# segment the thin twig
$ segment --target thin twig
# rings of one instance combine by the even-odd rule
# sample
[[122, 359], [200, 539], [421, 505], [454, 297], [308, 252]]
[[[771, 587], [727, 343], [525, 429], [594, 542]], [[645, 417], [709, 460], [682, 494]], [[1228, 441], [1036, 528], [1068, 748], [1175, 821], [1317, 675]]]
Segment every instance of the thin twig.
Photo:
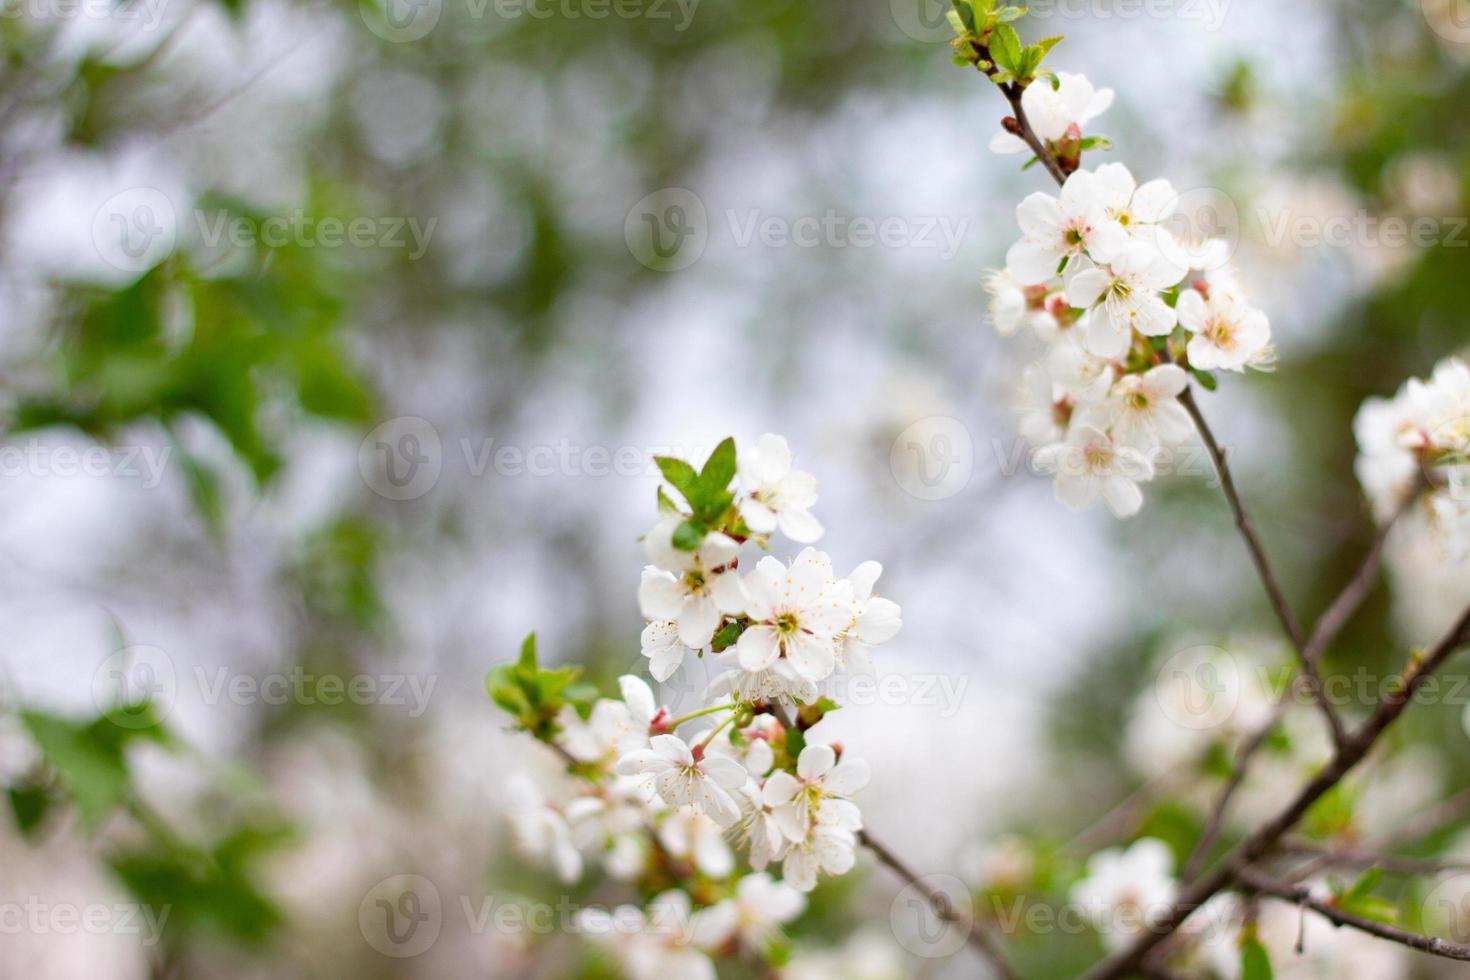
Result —
[[1470, 788], [1461, 791], [1420, 813], [1411, 816], [1401, 823], [1390, 833], [1382, 836], [1374, 842], [1381, 847], [1393, 847], [1416, 841], [1435, 833], [1452, 823], [1456, 823], [1470, 815]]
[[872, 852], [879, 862], [887, 866], [908, 884], [914, 887], [923, 894], [931, 909], [938, 918], [966, 929], [968, 939], [985, 956], [999, 976], [1007, 980], [1019, 980], [1019, 976], [1009, 964], [998, 940], [981, 921], [972, 916], [964, 915], [954, 908], [954, 904], [948, 895], [930, 885], [884, 845], [873, 838], [866, 829], [859, 832], [859, 841]]
[[1418, 875], [1434, 875], [1449, 871], [1470, 873], [1470, 861], [1450, 861], [1431, 858], [1421, 858], [1392, 854], [1369, 848], [1340, 845], [1323, 845], [1309, 840], [1287, 838], [1277, 848], [1283, 854], [1309, 856], [1323, 859], [1325, 866], [1364, 868], [1379, 868], [1391, 874]]
[[1301, 789], [1296, 797], [1275, 817], [1238, 844], [1208, 875], [1185, 888], [1170, 911], [1152, 928], [1084, 975], [1087, 980], [1112, 980], [1133, 974], [1153, 949], [1179, 927], [1199, 906], [1235, 881], [1244, 870], [1263, 857], [1306, 815], [1313, 805], [1343, 780], [1367, 755], [1387, 729], [1392, 726], [1432, 675], [1470, 639], [1470, 608], [1466, 609], [1448, 633], [1425, 655], [1413, 657], [1391, 690], [1380, 699], [1372, 714], [1348, 739], [1326, 766]]
[[1338, 926], [1350, 927], [1382, 939], [1394, 942], [1432, 955], [1455, 960], [1470, 961], [1470, 947], [1406, 931], [1390, 925], [1355, 915], [1314, 897], [1308, 888], [1280, 881], [1255, 869], [1243, 869], [1239, 875], [1240, 880], [1256, 892], [1272, 896], [1308, 909], [1326, 918]]

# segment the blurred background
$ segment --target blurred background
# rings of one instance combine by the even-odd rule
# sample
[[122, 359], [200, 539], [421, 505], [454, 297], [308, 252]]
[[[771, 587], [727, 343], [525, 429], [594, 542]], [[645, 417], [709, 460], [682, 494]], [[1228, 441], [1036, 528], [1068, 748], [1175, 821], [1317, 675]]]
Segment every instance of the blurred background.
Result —
[[[743, 0], [363, 0], [363, 5], [249, 0], [0, 0], [0, 775], [10, 802], [0, 813], [0, 977], [610, 977], [607, 964], [566, 936], [486, 922], [485, 910], [554, 899], [561, 889], [512, 852], [502, 816], [509, 773], [548, 764], [487, 702], [482, 678], [534, 629], [548, 660], [583, 663], [596, 684], [643, 669], [635, 595], [662, 452], [702, 459], [719, 439], [782, 432], [820, 484], [824, 543], [840, 571], [877, 558], [906, 629], [877, 655], [884, 682], [828, 722], [876, 773], [862, 801], [869, 826], [918, 868], [986, 887], [1013, 829], [1054, 844], [1048, 859], [1162, 772], [1170, 733], [1151, 743], [1137, 705], [1172, 652], [1206, 643], [1279, 664], [1271, 618], [1207, 467], [1151, 486], [1145, 513], [1128, 522], [1063, 509], [1028, 467], [1008, 402], [1029, 350], [987, 326], [981, 280], [1015, 238], [1014, 205], [1047, 178], [985, 148], [1006, 108], [983, 77], [951, 66], [940, 0]], [[1117, 90], [1115, 106], [1095, 124], [1141, 181], [1165, 175], [1228, 240], [1281, 351], [1278, 373], [1229, 380], [1204, 400], [1299, 611], [1310, 620], [1342, 585], [1373, 533], [1353, 472], [1352, 414], [1469, 341], [1470, 6], [1460, 0], [1058, 0], [1032, 7], [1023, 35], [1066, 34], [1051, 63]], [[968, 954], [917, 949], [890, 920], [896, 884], [880, 867], [822, 888], [792, 936], [826, 956], [825, 976], [975, 976]], [[1439, 559], [1402, 561], [1327, 663], [1331, 672], [1386, 671], [1410, 644], [1431, 641], [1470, 595], [1470, 570]], [[1379, 797], [1410, 811], [1470, 784], [1459, 702], [1420, 711], [1396, 738]], [[368, 925], [382, 884], [405, 874], [433, 884], [435, 939], [408, 957]], [[1094, 937], [1022, 947], [1034, 976], [1066, 976], [1101, 952]], [[1131, 829], [1186, 843], [1199, 831], [1201, 808], [1175, 799], [1134, 815]], [[1449, 976], [1391, 952], [1286, 976]], [[671, 706], [695, 700], [710, 674], [694, 661], [664, 687]], [[593, 883], [576, 900], [617, 900]]]

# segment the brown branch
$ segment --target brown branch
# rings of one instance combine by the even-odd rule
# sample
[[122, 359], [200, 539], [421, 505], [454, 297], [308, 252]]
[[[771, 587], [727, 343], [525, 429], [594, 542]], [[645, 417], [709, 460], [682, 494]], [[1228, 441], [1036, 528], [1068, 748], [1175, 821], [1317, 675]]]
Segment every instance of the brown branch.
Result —
[[[1422, 484], [1376, 532], [1370, 548], [1355, 573], [1326, 611], [1319, 618], [1302, 651], [1302, 660], [1315, 665], [1367, 599], [1376, 583], [1384, 547], [1391, 530], [1419, 497], [1423, 489]], [[1185, 865], [1182, 876], [1185, 881], [1193, 880], [1201, 870], [1222, 829], [1229, 806], [1248, 773], [1251, 762], [1280, 722], [1289, 704], [1287, 699], [1276, 705], [1267, 722], [1244, 741], [1237, 751], [1230, 776], [1216, 800], [1204, 829]]]
[[1455, 960], [1470, 961], [1470, 946], [1461, 945], [1403, 930], [1387, 924], [1355, 915], [1312, 896], [1308, 888], [1280, 881], [1254, 869], [1243, 869], [1238, 878], [1256, 892], [1274, 897], [1308, 909], [1326, 918], [1339, 927], [1350, 927], [1382, 939], [1394, 942], [1428, 954]]
[[974, 917], [961, 914], [955, 907], [949, 896], [930, 885], [884, 845], [872, 837], [866, 829], [858, 834], [860, 842], [870, 850], [878, 861], [888, 867], [907, 883], [922, 893], [935, 915], [943, 921], [957, 925], [967, 930], [967, 939], [984, 955], [998, 975], [1005, 980], [1019, 980], [1019, 976], [1009, 964], [998, 940], [983, 923]]
[[1278, 850], [1284, 854], [1321, 858], [1324, 866], [1363, 868], [1379, 868], [1391, 874], [1416, 875], [1433, 875], [1449, 871], [1470, 872], [1470, 861], [1449, 861], [1430, 858], [1421, 858], [1392, 854], [1368, 848], [1342, 845], [1323, 845], [1309, 840], [1288, 838], [1279, 845]]
[[1341, 782], [1366, 756], [1386, 730], [1392, 726], [1428, 680], [1470, 637], [1470, 608], [1466, 609], [1444, 638], [1424, 655], [1412, 657], [1392, 690], [1381, 699], [1370, 716], [1337, 751], [1331, 761], [1299, 791], [1298, 795], [1276, 816], [1235, 847], [1210, 874], [1186, 887], [1168, 914], [1126, 948], [1114, 954], [1084, 975], [1087, 980], [1111, 980], [1133, 974], [1153, 949], [1177, 929], [1200, 905], [1228, 886], [1253, 863], [1266, 856], [1324, 795]]

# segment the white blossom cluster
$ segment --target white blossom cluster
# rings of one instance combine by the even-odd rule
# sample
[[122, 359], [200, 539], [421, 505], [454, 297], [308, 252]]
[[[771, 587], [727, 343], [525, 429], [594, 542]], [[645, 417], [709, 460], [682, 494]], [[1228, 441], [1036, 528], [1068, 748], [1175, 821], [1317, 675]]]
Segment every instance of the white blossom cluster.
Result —
[[[1047, 346], [1047, 355], [1025, 372], [1017, 400], [1022, 435], [1038, 449], [1032, 458], [1038, 469], [1054, 476], [1057, 497], [1072, 508], [1085, 508], [1100, 498], [1118, 518], [1134, 515], [1144, 502], [1140, 486], [1166, 470], [1170, 452], [1192, 436], [1192, 424], [1179, 399], [1194, 373], [1270, 368], [1274, 358], [1268, 317], [1250, 304], [1234, 272], [1226, 265], [1227, 247], [1223, 241], [1185, 242], [1168, 230], [1180, 199], [1167, 179], [1139, 184], [1125, 165], [1112, 163], [1070, 173], [1058, 196], [1033, 192], [1016, 209], [1022, 237], [1008, 250], [1005, 269], [987, 275], [990, 315], [998, 332], [1009, 337], [1025, 327]], [[1108, 106], [1111, 92], [1096, 92], [1083, 76], [1062, 73], [1056, 86], [1042, 82], [1028, 87], [1022, 101], [1040, 137], [1053, 142], [1052, 132], [1080, 135], [1080, 126]], [[1005, 153], [1015, 146], [997, 136], [992, 148]]]
[[1353, 425], [1359, 451], [1355, 470], [1377, 517], [1384, 522], [1398, 512], [1423, 481], [1425, 490], [1421, 512], [1449, 550], [1460, 556], [1470, 552], [1470, 367], [1457, 357], [1439, 363], [1429, 380], [1410, 379], [1392, 399], [1369, 398], [1360, 409]]
[[[664, 471], [690, 475], [659, 491], [663, 517], [643, 540], [650, 563], [643, 571], [637, 599], [647, 621], [641, 646], [654, 679], [666, 680], [690, 657], [711, 655], [727, 668], [707, 689], [703, 705], [679, 718], [659, 703], [648, 682], [631, 675], [620, 678], [621, 698], [561, 708], [552, 742], [572, 765], [555, 800], [526, 778], [518, 780], [511, 823], [521, 852], [551, 865], [568, 884], [580, 878], [591, 860], [609, 875], [639, 888], [674, 877], [677, 886], [654, 893], [645, 906], [583, 914], [581, 931], [605, 943], [633, 980], [714, 977], [711, 957], [735, 950], [762, 954], [799, 913], [822, 875], [842, 875], [853, 867], [863, 817], [851, 798], [870, 781], [869, 765], [820, 739], [822, 715], [840, 706], [818, 691], [833, 672], [867, 666], [869, 648], [894, 637], [901, 625], [899, 606], [873, 593], [882, 566], [866, 561], [845, 578], [836, 577], [829, 556], [809, 546], [788, 563], [766, 554], [745, 568], [744, 549], [766, 547], [775, 531], [808, 546], [824, 531], [809, 510], [817, 499], [815, 479], [794, 467], [786, 440], [768, 434], [734, 462], [735, 486], [713, 477], [683, 467]], [[708, 523], [711, 506], [720, 514], [691, 540], [689, 528]], [[681, 481], [688, 511], [670, 499]]]

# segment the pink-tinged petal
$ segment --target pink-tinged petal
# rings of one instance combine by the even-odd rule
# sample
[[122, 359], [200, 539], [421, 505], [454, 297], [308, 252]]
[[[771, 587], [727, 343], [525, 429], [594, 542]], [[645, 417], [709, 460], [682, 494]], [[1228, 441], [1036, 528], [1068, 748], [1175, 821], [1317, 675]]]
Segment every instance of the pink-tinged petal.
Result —
[[1059, 253], [1047, 249], [1029, 240], [1022, 240], [1011, 247], [1007, 253], [1006, 262], [1006, 270], [1022, 285], [1033, 285], [1045, 283], [1056, 276], [1060, 258]]
[[793, 541], [800, 543], [811, 543], [820, 539], [824, 533], [824, 528], [809, 510], [784, 506], [777, 516], [778, 524], [782, 533]]
[[1205, 329], [1208, 319], [1208, 312], [1205, 300], [1197, 290], [1191, 288], [1181, 291], [1176, 303], [1176, 311], [1179, 323], [1192, 333], [1199, 333]]
[[694, 765], [693, 755], [688, 745], [679, 737], [669, 734], [662, 734], [653, 737], [650, 741], [651, 750], [656, 753], [671, 765], [689, 767]]
[[744, 785], [749, 776], [745, 768], [731, 758], [710, 755], [700, 762], [700, 768], [718, 785], [727, 790], [733, 791]]
[[836, 753], [829, 745], [810, 744], [803, 749], [798, 760], [798, 776], [803, 780], [809, 782], [821, 778], [831, 771], [836, 762]]
[[723, 617], [714, 599], [708, 595], [692, 595], [687, 598], [677, 619], [679, 630], [680, 641], [692, 649], [701, 649], [709, 645]]
[[769, 807], [781, 807], [789, 803], [801, 791], [801, 786], [795, 777], [783, 770], [772, 774], [766, 781], [762, 791], [761, 797], [764, 804]]
[[832, 641], [809, 634], [799, 632], [788, 635], [785, 640], [785, 654], [793, 668], [803, 677], [811, 681], [820, 681], [831, 675], [835, 667], [835, 653]]
[[846, 759], [834, 767], [823, 783], [829, 793], [839, 796], [850, 796], [867, 786], [871, 778], [871, 768], [864, 759]]
[[686, 593], [681, 584], [671, 573], [648, 566], [644, 570], [638, 589], [640, 610], [645, 618], [656, 620], [677, 620], [683, 606]]
[[1140, 510], [1143, 502], [1143, 493], [1136, 484], [1124, 477], [1118, 476], [1104, 478], [1102, 490], [1104, 501], [1108, 508], [1116, 517], [1123, 518], [1132, 516]]
[[1105, 270], [1094, 268], [1082, 271], [1073, 276], [1066, 286], [1065, 297], [1070, 306], [1083, 309], [1088, 309], [1095, 305], [1111, 282], [1111, 277]]
[[779, 658], [781, 649], [780, 636], [775, 627], [758, 624], [747, 628], [737, 641], [737, 654], [740, 665], [744, 670], [752, 672], [763, 670], [771, 666]]

